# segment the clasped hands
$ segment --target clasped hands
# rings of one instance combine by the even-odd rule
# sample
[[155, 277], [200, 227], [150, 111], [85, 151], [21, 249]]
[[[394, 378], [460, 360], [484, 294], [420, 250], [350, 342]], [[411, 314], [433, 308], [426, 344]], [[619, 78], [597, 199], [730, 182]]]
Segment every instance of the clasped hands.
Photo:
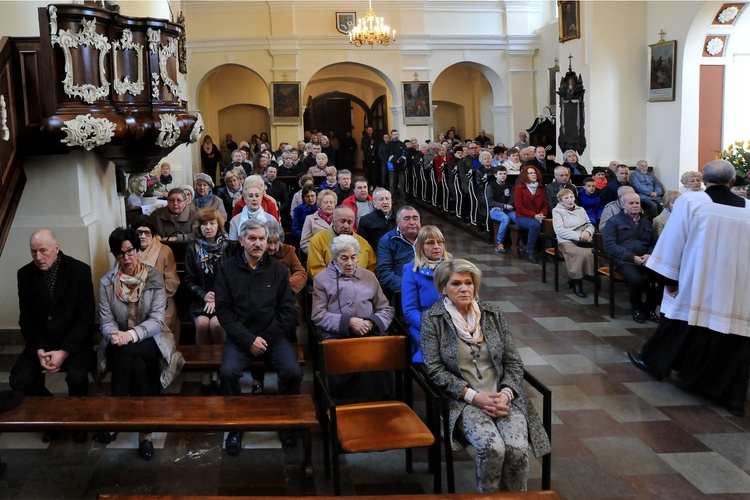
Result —
[[204, 300], [205, 303], [204, 308], [204, 312], [210, 314], [214, 313], [215, 309], [215, 293], [212, 291], [205, 293]]
[[119, 346], [123, 346], [133, 341], [133, 337], [131, 335], [128, 331], [120, 331], [116, 330], [109, 333], [110, 338], [110, 342], [114, 345]]
[[352, 333], [357, 336], [364, 336], [368, 334], [374, 327], [373, 322], [367, 319], [352, 317], [349, 321], [349, 327]]
[[507, 416], [509, 408], [509, 399], [507, 395], [502, 393], [496, 392], [489, 393], [487, 392], [477, 392], [471, 404], [481, 409], [484, 413], [493, 418], [498, 418]]
[[42, 373], [55, 373], [60, 370], [64, 361], [68, 357], [68, 352], [63, 350], [45, 351], [42, 349], [38, 349], [37, 353], [40, 364], [43, 368]]

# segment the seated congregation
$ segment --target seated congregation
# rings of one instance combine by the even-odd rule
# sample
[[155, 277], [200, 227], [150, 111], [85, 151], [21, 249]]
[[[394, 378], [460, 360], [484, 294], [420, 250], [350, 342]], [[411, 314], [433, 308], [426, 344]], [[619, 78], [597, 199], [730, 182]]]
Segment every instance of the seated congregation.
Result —
[[[70, 396], [88, 394], [88, 372], [111, 373], [111, 396], [153, 397], [169, 386], [185, 365], [180, 345], [223, 346], [219, 370], [203, 375], [202, 393], [229, 396], [241, 395], [240, 379], [248, 369], [253, 377], [253, 393], [264, 393], [264, 374], [256, 362], [277, 373], [280, 395], [300, 394], [303, 374], [295, 347], [300, 316], [312, 323], [309, 352], [317, 366], [317, 342], [399, 334], [407, 334], [410, 360], [447, 399], [448, 439], [454, 450], [467, 443], [476, 449], [476, 482], [479, 492], [527, 489], [530, 452], [539, 458], [551, 452], [550, 440], [523, 388], [524, 368], [508, 322], [499, 307], [478, 299], [482, 273], [467, 254], [457, 259], [447, 251], [445, 237], [437, 225], [421, 225], [420, 210], [492, 235], [492, 242], [499, 255], [515, 249], [533, 264], [546, 257], [545, 220], [557, 243], [551, 254], [564, 260], [572, 292], [584, 299], [583, 279], [599, 280], [593, 251], [606, 255], [626, 287], [634, 321], [667, 324], [659, 307], [665, 284], [669, 294], [677, 279], [647, 265], [681, 193], [665, 189], [644, 160], [633, 170], [615, 161], [589, 174], [574, 151], [566, 151], [562, 165], [542, 146], [510, 147], [457, 139], [454, 132], [440, 141], [402, 141], [394, 129], [363, 163], [364, 176], [353, 176], [354, 158], [338, 156], [325, 135], [314, 134], [298, 148], [282, 143], [274, 153], [267, 143], [243, 144], [221, 161], [206, 160], [193, 185], [165, 190], [167, 205], [112, 231], [108, 243], [115, 265], [99, 281], [99, 316], [96, 320], [91, 268], [62, 252], [53, 232], [42, 228], [30, 237], [32, 262], [19, 271], [20, 324], [26, 347], [11, 371], [10, 386], [28, 396], [49, 395], [41, 372], [66, 371]], [[335, 375], [328, 378], [332, 396], [348, 401], [390, 397], [395, 390], [392, 371]], [[724, 400], [735, 414], [743, 411], [748, 377], [740, 362], [730, 383], [710, 394]], [[636, 366], [663, 377], [695, 348], [687, 340], [669, 363], [657, 365], [648, 348], [630, 355]], [[139, 435], [139, 456], [148, 461], [155, 455], [151, 435], [146, 428]], [[706, 194], [732, 183], [706, 166]], [[241, 454], [243, 433], [233, 429], [224, 441], [228, 455]], [[702, 191], [701, 174], [693, 172], [682, 181], [688, 191]], [[296, 433], [282, 430], [279, 437], [284, 446], [295, 446]], [[92, 439], [109, 443], [117, 435], [97, 432]], [[79, 431], [73, 438], [82, 443], [89, 436]], [[407, 327], [403, 333], [394, 328], [400, 320]]]

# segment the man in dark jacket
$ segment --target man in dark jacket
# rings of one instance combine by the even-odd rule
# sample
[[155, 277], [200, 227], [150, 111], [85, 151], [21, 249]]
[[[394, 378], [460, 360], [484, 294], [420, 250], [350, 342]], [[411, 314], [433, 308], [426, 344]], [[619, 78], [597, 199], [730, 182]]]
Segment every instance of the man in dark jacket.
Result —
[[[297, 316], [286, 267], [268, 256], [265, 252], [267, 245], [267, 229], [261, 220], [251, 219], [240, 226], [239, 239], [243, 251], [223, 264], [217, 274], [215, 292], [216, 313], [227, 334], [219, 375], [221, 382], [221, 392], [225, 395], [239, 395], [241, 391], [239, 381], [245, 369], [249, 368], [258, 356], [265, 355], [269, 364], [278, 374], [279, 393], [284, 394], [299, 394], [302, 374], [295, 351], [283, 334], [293, 326]], [[242, 447], [242, 432], [230, 432], [226, 440], [226, 450], [231, 455], [238, 455]], [[294, 445], [294, 434], [281, 433], [282, 443], [289, 445]]]
[[385, 233], [396, 227], [396, 219], [394, 216], [392, 208], [392, 198], [390, 192], [384, 188], [376, 188], [372, 194], [375, 210], [361, 218], [357, 227], [358, 234], [367, 240], [370, 245], [376, 253], [379, 241]]
[[382, 286], [393, 293], [401, 290], [401, 282], [404, 265], [414, 260], [414, 244], [421, 227], [420, 215], [417, 210], [410, 206], [403, 206], [398, 210], [396, 218], [397, 227], [386, 233], [379, 242], [377, 253], [378, 259], [375, 273]]
[[605, 251], [613, 261], [615, 265], [614, 269], [623, 276], [628, 288], [630, 302], [633, 312], [633, 319], [638, 323], [643, 323], [648, 319], [655, 322], [659, 322], [659, 316], [654, 312], [662, 295], [663, 286], [646, 287], [646, 301], [641, 300], [644, 289], [643, 273], [647, 274], [656, 279], [660, 279], [659, 275], [645, 266], [654, 248], [656, 241], [656, 236], [650, 221], [641, 215], [640, 197], [633, 192], [624, 194], [621, 199], [623, 211], [611, 218], [607, 223], [602, 234]]
[[[68, 396], [86, 396], [88, 392], [88, 374], [93, 358], [92, 344], [94, 325], [95, 305], [91, 270], [89, 266], [62, 253], [55, 236], [50, 230], [42, 229], [34, 233], [30, 239], [30, 248], [33, 261], [20, 269], [17, 274], [20, 316], [19, 323], [25, 344], [24, 349], [11, 370], [9, 383], [12, 389], [20, 391], [29, 396], [53, 396], [45, 386], [45, 373], [67, 372]], [[73, 433], [73, 439], [77, 442], [84, 442], [88, 436], [85, 432]], [[44, 442], [50, 442], [56, 434], [47, 432], [43, 437]], [[54, 413], [54, 404], [50, 404], [50, 411]]]
[[392, 170], [389, 169], [388, 174], [389, 183], [388, 186], [392, 196], [398, 196], [405, 197], [406, 157], [406, 147], [399, 137], [399, 131], [393, 128], [390, 135], [390, 141], [387, 145], [388, 155], [388, 159], [392, 166]]

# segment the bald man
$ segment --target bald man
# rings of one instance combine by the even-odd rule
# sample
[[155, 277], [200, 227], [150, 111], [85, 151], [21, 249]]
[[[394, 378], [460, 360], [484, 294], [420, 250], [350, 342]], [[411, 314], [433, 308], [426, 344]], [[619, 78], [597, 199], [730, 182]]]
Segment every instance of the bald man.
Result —
[[[94, 329], [95, 306], [91, 270], [89, 266], [63, 253], [53, 232], [46, 228], [33, 233], [30, 239], [32, 262], [19, 269], [17, 275], [20, 316], [19, 323], [25, 344], [25, 348], [12, 368], [10, 375], [10, 387], [29, 396], [53, 396], [45, 386], [45, 373], [67, 372], [68, 396], [86, 396], [88, 392], [88, 372], [93, 362], [92, 336]], [[73, 439], [82, 443], [87, 437], [85, 433], [74, 433]], [[43, 440], [48, 442], [55, 435], [46, 432]]]

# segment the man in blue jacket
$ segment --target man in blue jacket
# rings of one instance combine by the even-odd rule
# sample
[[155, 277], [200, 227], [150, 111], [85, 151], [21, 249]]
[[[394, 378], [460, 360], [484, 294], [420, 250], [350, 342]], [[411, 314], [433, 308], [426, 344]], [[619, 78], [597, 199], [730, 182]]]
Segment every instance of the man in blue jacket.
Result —
[[381, 285], [391, 292], [401, 291], [401, 281], [404, 265], [414, 260], [414, 243], [421, 228], [420, 215], [416, 209], [407, 205], [399, 209], [396, 215], [396, 228], [389, 231], [382, 237], [378, 245], [376, 275]]
[[[284, 335], [295, 324], [297, 315], [286, 267], [265, 253], [267, 245], [267, 229], [262, 221], [251, 219], [243, 223], [239, 232], [239, 241], [244, 250], [220, 266], [216, 277], [215, 294], [216, 313], [227, 334], [219, 374], [222, 394], [230, 396], [241, 394], [239, 381], [245, 369], [249, 368], [258, 356], [265, 355], [270, 366], [278, 372], [279, 394], [299, 394], [302, 374], [295, 351]], [[238, 455], [242, 447], [242, 432], [230, 432], [226, 440], [226, 450], [231, 455]], [[287, 445], [294, 445], [294, 434], [281, 433], [281, 441]]]

